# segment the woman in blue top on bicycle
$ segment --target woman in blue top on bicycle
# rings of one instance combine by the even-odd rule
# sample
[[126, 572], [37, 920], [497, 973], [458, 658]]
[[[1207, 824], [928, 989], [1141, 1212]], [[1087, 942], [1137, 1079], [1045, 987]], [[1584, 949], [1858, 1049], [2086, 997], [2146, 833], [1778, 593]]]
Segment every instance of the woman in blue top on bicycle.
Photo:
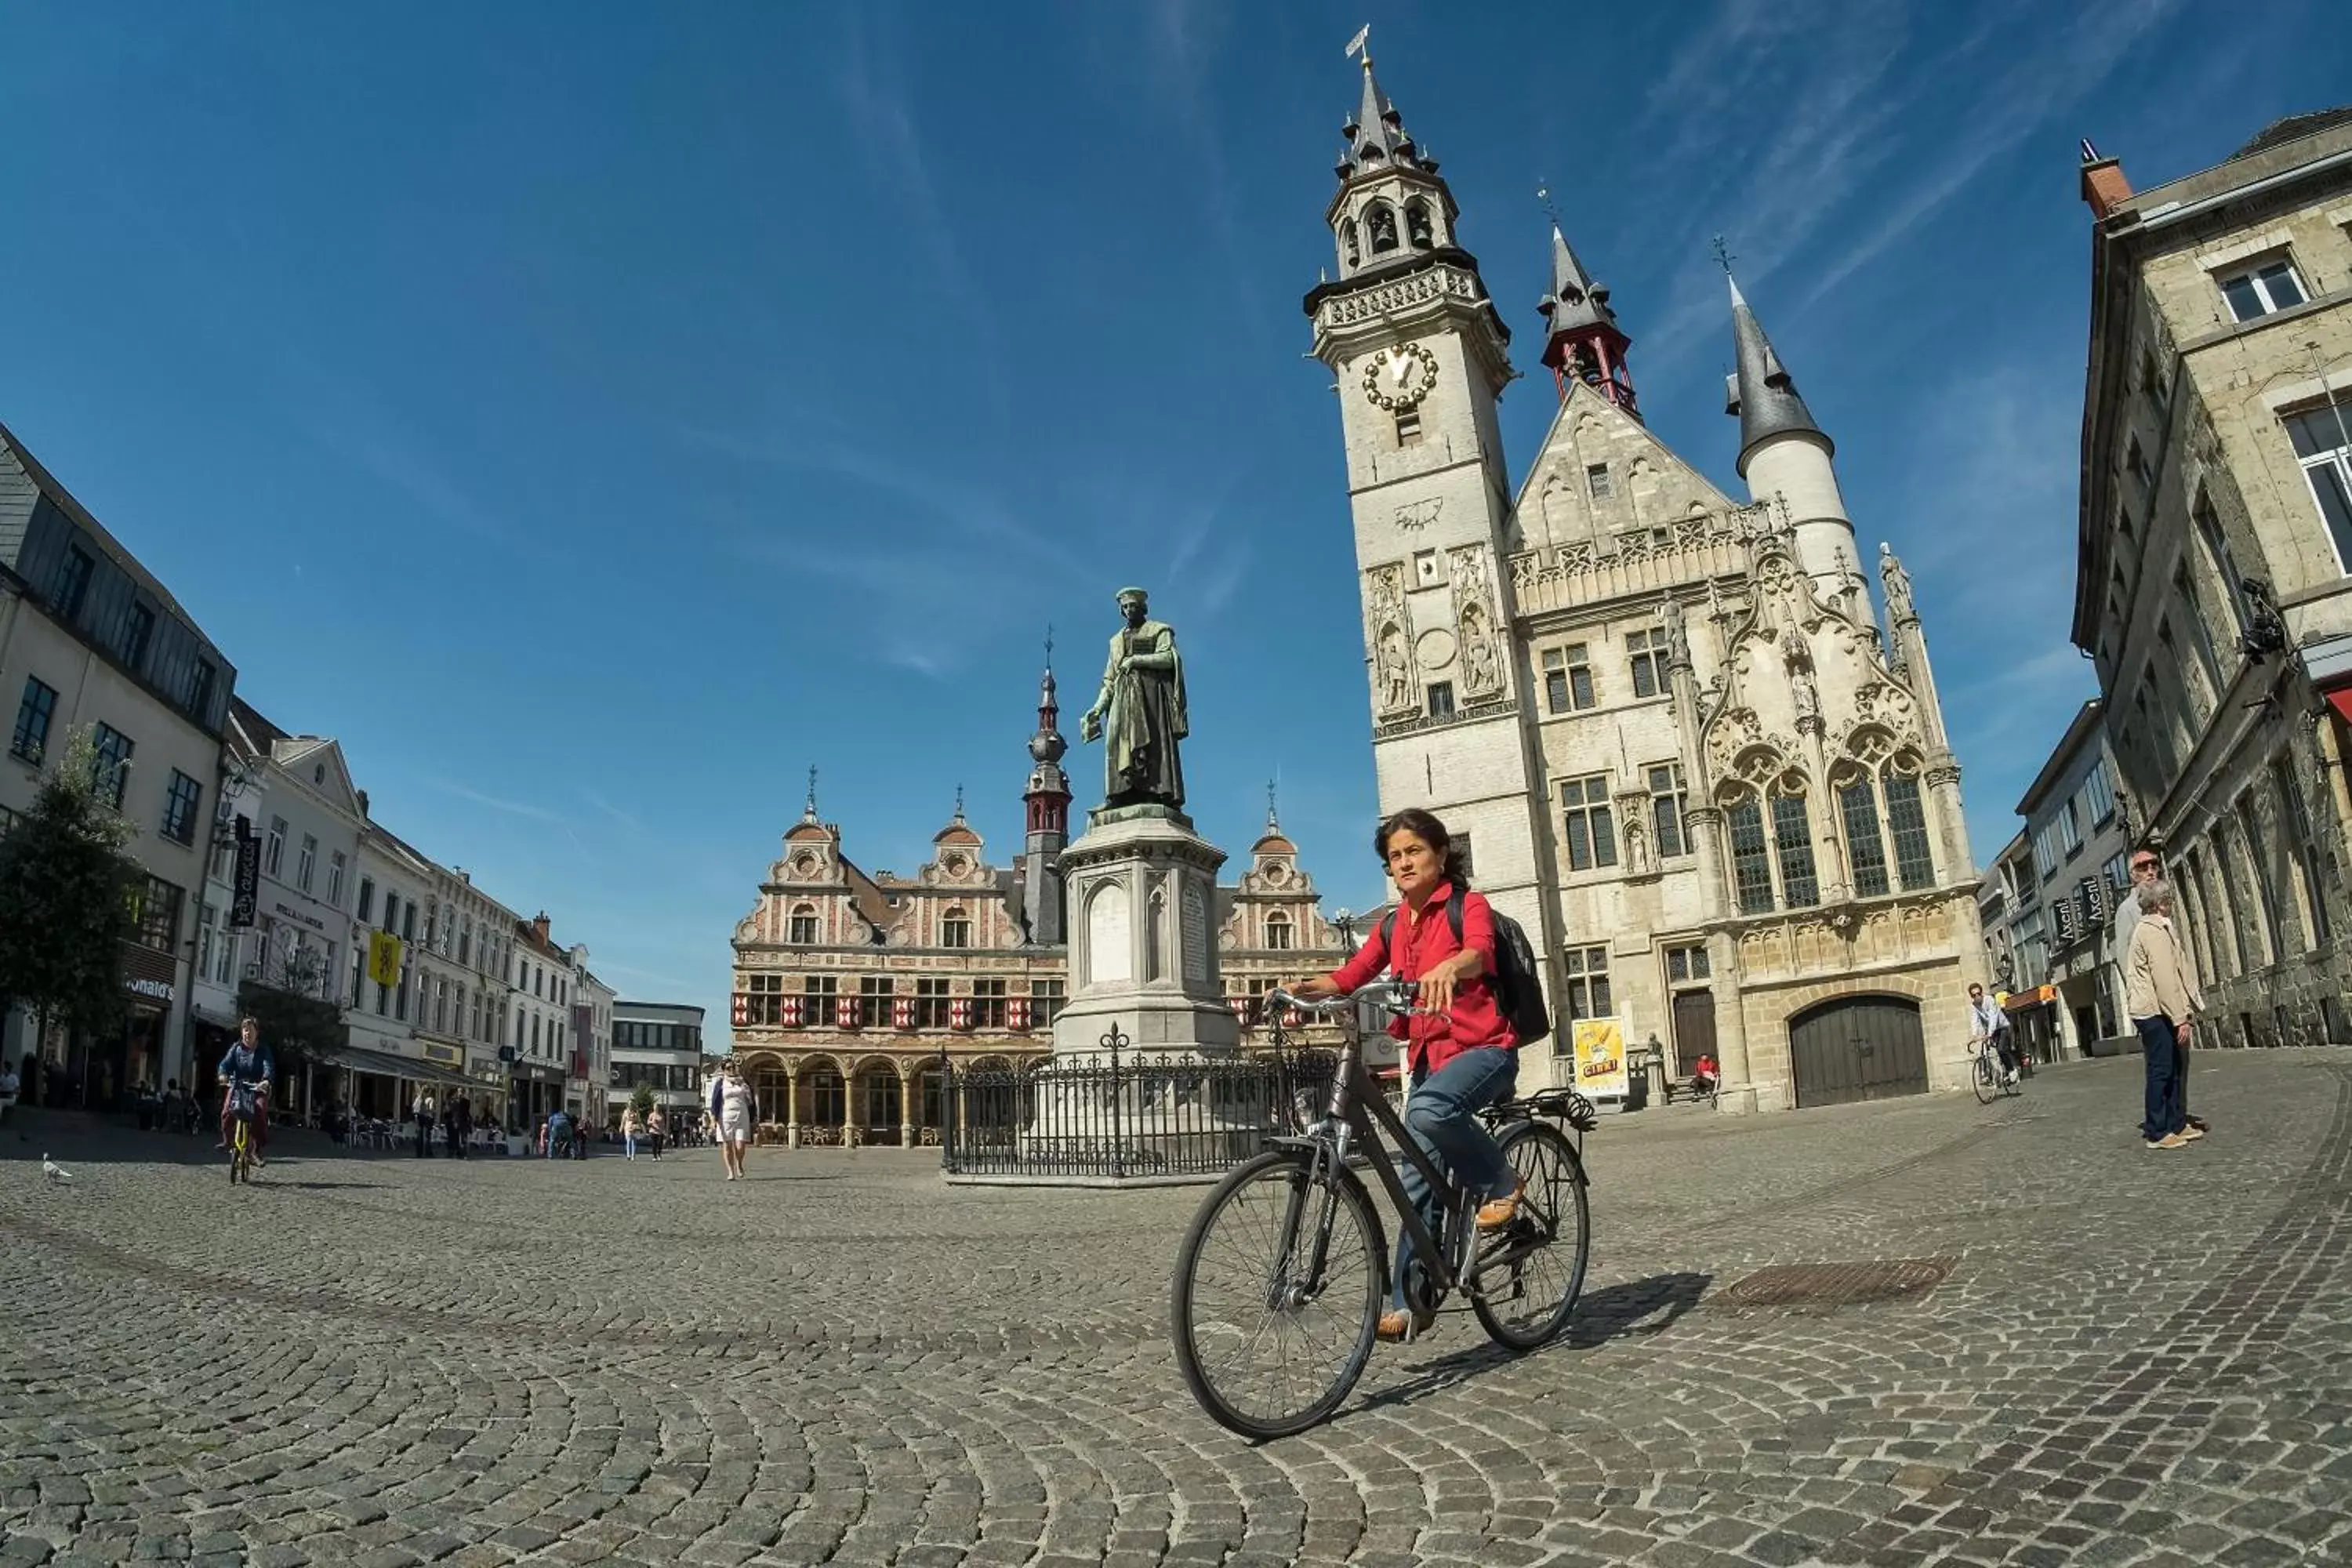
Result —
[[[1399, 907], [1349, 963], [1328, 976], [1306, 980], [1288, 988], [1303, 1000], [1347, 994], [1391, 968], [1399, 978], [1419, 982], [1417, 1011], [1390, 1027], [1404, 1042], [1412, 1088], [1402, 1121], [1416, 1142], [1465, 1189], [1486, 1199], [1475, 1216], [1481, 1231], [1503, 1229], [1517, 1213], [1523, 1190], [1497, 1145], [1477, 1120], [1476, 1111], [1510, 1097], [1516, 1084], [1517, 1041], [1486, 980], [1496, 965], [1492, 911], [1485, 897], [1470, 890], [1460, 856], [1441, 821], [1428, 811], [1410, 807], [1386, 819], [1375, 834], [1375, 848], [1398, 890]], [[1406, 1237], [1397, 1250], [1391, 1309], [1378, 1321], [1378, 1335], [1386, 1342], [1405, 1342], [1432, 1326], [1434, 1313], [1417, 1307], [1407, 1293], [1413, 1247]], [[1439, 1222], [1438, 1205], [1416, 1168], [1408, 1162], [1402, 1173], [1407, 1193], [1434, 1233]], [[1447, 904], [1460, 901], [1459, 941]]]

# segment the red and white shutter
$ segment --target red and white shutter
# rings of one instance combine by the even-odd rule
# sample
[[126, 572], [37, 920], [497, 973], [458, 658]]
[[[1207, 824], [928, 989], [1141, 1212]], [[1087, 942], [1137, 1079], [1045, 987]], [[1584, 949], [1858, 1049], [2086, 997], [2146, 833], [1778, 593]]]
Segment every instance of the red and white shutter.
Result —
[[1032, 999], [1025, 997], [1009, 998], [1006, 1005], [1007, 1027], [1016, 1031], [1028, 1031], [1032, 1026]]
[[854, 996], [838, 996], [835, 1005], [835, 1016], [838, 1027], [845, 1030], [856, 1029], [858, 1024], [858, 999]]
[[1229, 1006], [1237, 1022], [1245, 1027], [1250, 1026], [1253, 1008], [1253, 999], [1248, 996], [1229, 996]]
[[801, 994], [785, 995], [782, 1000], [782, 1021], [784, 1027], [797, 1028], [803, 1026], [804, 1020], [804, 999]]
[[902, 996], [894, 998], [892, 1008], [893, 1027], [901, 1031], [912, 1030], [914, 1024], [914, 1002], [912, 997]]
[[751, 1021], [751, 1001], [748, 993], [738, 992], [733, 994], [732, 1005], [732, 1025], [739, 1028], [748, 1026]]
[[973, 1005], [971, 999], [967, 997], [957, 997], [950, 1000], [950, 1023], [952, 1029], [968, 1030], [973, 1026]]
[[1283, 1019], [1286, 1027], [1302, 1027], [1307, 1023], [1307, 1015], [1303, 1009], [1293, 1007], [1284, 1009]]

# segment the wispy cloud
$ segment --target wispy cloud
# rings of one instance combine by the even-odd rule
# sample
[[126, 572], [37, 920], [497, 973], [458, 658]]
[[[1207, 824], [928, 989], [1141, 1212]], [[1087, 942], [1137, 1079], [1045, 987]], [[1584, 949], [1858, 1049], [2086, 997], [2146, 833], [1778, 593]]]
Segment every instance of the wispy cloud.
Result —
[[427, 781], [434, 788], [455, 797], [500, 813], [546, 824], [561, 828], [575, 847], [582, 847], [572, 818], [536, 802], [510, 800], [488, 794], [453, 780], [431, 776]]

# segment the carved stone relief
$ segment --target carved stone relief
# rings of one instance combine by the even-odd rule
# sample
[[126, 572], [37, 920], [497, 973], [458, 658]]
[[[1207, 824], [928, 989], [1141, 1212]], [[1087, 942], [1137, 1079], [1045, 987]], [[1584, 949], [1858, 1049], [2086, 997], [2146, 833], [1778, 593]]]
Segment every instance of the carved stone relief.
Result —
[[1453, 549], [1448, 554], [1463, 694], [1473, 699], [1499, 692], [1503, 685], [1502, 660], [1496, 645], [1493, 603], [1489, 590], [1484, 546], [1474, 545]]
[[1436, 521], [1441, 514], [1444, 497], [1432, 497], [1398, 507], [1393, 517], [1394, 525], [1408, 531], [1418, 531]]
[[1370, 569], [1367, 574], [1368, 623], [1373, 654], [1375, 702], [1381, 715], [1396, 715], [1418, 710], [1420, 700], [1418, 684], [1412, 669], [1412, 635], [1410, 607], [1405, 599], [1402, 563], [1393, 563]]

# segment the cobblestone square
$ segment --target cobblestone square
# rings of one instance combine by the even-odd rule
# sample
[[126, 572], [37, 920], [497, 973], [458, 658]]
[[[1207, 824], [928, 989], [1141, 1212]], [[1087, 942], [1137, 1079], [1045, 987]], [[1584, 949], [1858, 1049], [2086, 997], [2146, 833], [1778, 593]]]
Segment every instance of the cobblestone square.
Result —
[[[748, 1183], [721, 1184], [715, 1152], [578, 1164], [345, 1155], [289, 1137], [256, 1187], [235, 1190], [202, 1145], [32, 1116], [0, 1136], [0, 1563], [395, 1563], [984, 1564], [1334, 1564], [2261, 1563], [2352, 1562], [2351, 1050], [2199, 1054], [2191, 1099], [2215, 1132], [2178, 1153], [2141, 1149], [2136, 1058], [2049, 1068], [1991, 1109], [1953, 1095], [1744, 1120], [1679, 1110], [1607, 1119], [1589, 1141], [1595, 1237], [1588, 1299], [1566, 1341], [1525, 1358], [1497, 1353], [1464, 1313], [1411, 1349], [1382, 1351], [1345, 1410], [1310, 1435], [1254, 1448], [1209, 1423], [1183, 1393], [1166, 1339], [1168, 1273], [1200, 1188], [1113, 1193], [949, 1188], [923, 1152], [753, 1151]], [[1948, 1258], [1950, 1276], [1921, 1297], [1833, 1309], [1736, 1304], [1729, 1288], [1763, 1266]], [[74, 1173], [70, 1187], [40, 1180], [45, 1151]]]

